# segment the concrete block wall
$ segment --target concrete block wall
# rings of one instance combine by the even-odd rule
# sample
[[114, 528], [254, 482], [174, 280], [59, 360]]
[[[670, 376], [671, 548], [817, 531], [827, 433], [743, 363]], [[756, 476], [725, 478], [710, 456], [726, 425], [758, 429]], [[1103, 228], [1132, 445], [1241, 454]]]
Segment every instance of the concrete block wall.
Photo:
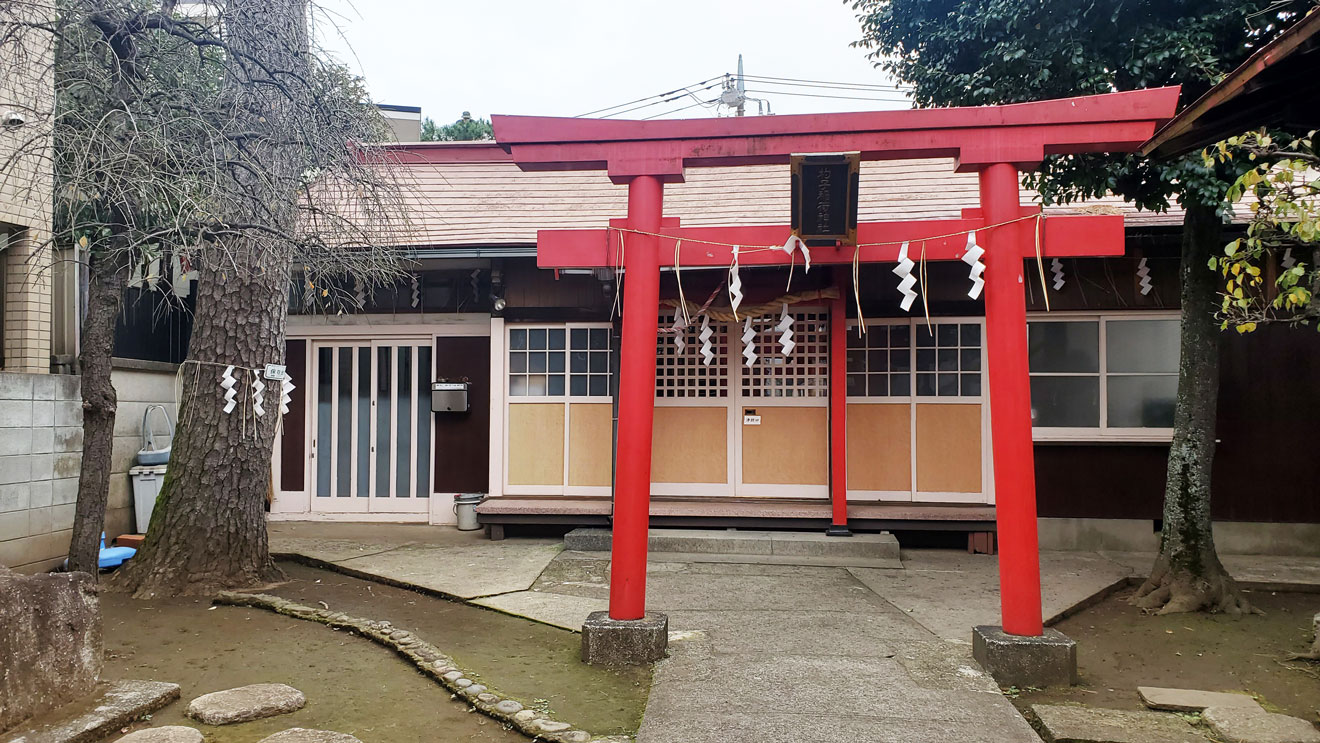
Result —
[[66, 556], [73, 522], [82, 445], [80, 382], [77, 376], [0, 372], [0, 563], [21, 572], [37, 572], [57, 566]]
[[[39, 572], [59, 565], [67, 554], [77, 497], [82, 445], [80, 378], [76, 376], [0, 372], [0, 563], [19, 572]], [[140, 447], [142, 414], [149, 403], [165, 404], [172, 422], [176, 420], [173, 365], [116, 359], [112, 377], [119, 399], [115, 430], [105, 528], [107, 542], [124, 533], [134, 533], [131, 483], [128, 472]]]

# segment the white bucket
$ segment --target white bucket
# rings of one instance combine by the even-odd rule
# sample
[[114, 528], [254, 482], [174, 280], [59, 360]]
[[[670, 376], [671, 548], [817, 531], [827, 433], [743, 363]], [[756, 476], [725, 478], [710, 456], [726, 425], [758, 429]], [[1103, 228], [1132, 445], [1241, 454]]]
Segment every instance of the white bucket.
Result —
[[485, 497], [483, 493], [462, 493], [455, 496], [454, 509], [457, 519], [457, 530], [468, 531], [476, 530], [481, 528], [474, 508], [483, 501]]

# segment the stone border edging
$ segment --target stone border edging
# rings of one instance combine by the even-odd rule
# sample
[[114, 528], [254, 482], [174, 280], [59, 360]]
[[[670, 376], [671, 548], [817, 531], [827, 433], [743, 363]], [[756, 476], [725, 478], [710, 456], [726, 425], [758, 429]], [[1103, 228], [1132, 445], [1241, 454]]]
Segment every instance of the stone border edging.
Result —
[[453, 659], [408, 631], [394, 628], [390, 622], [365, 619], [330, 610], [303, 605], [272, 595], [225, 591], [218, 594], [212, 601], [217, 604], [264, 609], [276, 613], [352, 631], [394, 651], [473, 708], [533, 739], [564, 743], [624, 743], [632, 739], [627, 736], [594, 737], [587, 731], [573, 728], [570, 724], [526, 708], [515, 700], [501, 697], [466, 676]]

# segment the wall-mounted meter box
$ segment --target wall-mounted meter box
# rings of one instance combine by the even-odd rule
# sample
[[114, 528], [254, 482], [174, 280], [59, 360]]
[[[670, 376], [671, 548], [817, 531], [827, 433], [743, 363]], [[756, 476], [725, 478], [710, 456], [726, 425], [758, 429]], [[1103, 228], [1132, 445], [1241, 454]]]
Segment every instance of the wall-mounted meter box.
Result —
[[469, 387], [469, 382], [434, 382], [431, 386], [431, 412], [468, 412], [470, 408], [468, 395]]

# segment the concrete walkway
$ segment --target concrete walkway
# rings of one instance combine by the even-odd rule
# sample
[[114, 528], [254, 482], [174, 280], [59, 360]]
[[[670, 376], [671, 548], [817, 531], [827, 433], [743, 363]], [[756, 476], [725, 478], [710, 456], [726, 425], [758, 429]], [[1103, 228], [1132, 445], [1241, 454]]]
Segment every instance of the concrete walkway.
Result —
[[[648, 567], [648, 607], [670, 615], [671, 657], [658, 664], [638, 743], [694, 743], [754, 740], [802, 743], [849, 740], [912, 743], [957, 740], [1036, 743], [1040, 739], [970, 656], [971, 626], [999, 622], [997, 560], [993, 557], [946, 550], [907, 550], [900, 570], [888, 569], [668, 561], [660, 554]], [[559, 539], [516, 539], [494, 542], [446, 528], [390, 525], [272, 523], [272, 552], [301, 554], [353, 572], [411, 584], [575, 631], [590, 611], [607, 608], [608, 553], [563, 551]], [[1045, 616], [1063, 613], [1149, 569], [1153, 554], [1042, 553]], [[1226, 565], [1244, 580], [1279, 584], [1320, 583], [1320, 558], [1223, 557]]]

